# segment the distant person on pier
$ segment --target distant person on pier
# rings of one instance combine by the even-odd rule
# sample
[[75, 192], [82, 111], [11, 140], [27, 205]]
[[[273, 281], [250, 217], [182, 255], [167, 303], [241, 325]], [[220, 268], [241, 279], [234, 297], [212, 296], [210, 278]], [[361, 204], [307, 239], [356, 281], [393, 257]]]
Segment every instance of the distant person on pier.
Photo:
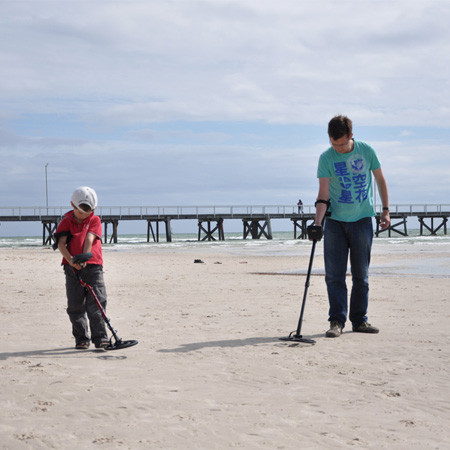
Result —
[[298, 208], [298, 214], [302, 214], [303, 212], [303, 203], [301, 199], [300, 198], [297, 204]]
[[373, 235], [372, 217], [374, 216], [372, 173], [377, 184], [383, 207], [380, 220], [381, 229], [386, 229], [390, 224], [388, 188], [375, 150], [366, 143], [353, 139], [352, 122], [348, 117], [340, 115], [331, 119], [328, 125], [328, 133], [331, 146], [320, 156], [317, 174], [319, 181], [319, 191], [317, 196], [315, 222], [307, 228], [309, 239], [319, 241], [324, 235], [324, 249], [325, 277], [329, 301], [329, 316], [330, 328], [326, 333], [326, 337], [339, 337], [347, 321], [348, 304], [346, 280], [347, 263], [350, 254], [352, 281], [349, 316], [353, 332], [370, 333], [379, 333], [378, 329], [368, 323], [367, 316], [369, 293], [369, 267]]
[[[109, 343], [103, 317], [95, 301], [80, 283], [73, 269], [78, 270], [83, 270], [83, 280], [92, 287], [102, 306], [106, 309], [107, 297], [103, 274], [103, 264], [101, 238], [102, 234], [102, 227], [100, 218], [94, 215], [94, 211], [97, 206], [97, 196], [94, 190], [88, 187], [80, 187], [73, 192], [71, 199], [72, 210], [65, 214], [55, 233], [56, 244], [52, 245], [54, 249], [58, 248], [63, 257], [62, 264], [64, 268], [66, 282], [67, 310], [72, 326], [72, 333], [75, 339], [75, 348], [81, 350], [89, 348], [91, 339], [97, 349], [104, 349]], [[72, 257], [78, 254], [92, 252], [93, 256], [84, 267], [77, 263], [72, 263]], [[86, 314], [89, 321], [91, 335], [89, 338], [89, 329]]]

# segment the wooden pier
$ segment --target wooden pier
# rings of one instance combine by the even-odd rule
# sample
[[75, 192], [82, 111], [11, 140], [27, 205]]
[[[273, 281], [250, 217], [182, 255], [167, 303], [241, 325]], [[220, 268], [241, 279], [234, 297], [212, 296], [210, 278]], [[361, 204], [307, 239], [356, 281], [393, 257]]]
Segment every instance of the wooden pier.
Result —
[[[302, 213], [298, 213], [297, 205], [269, 205], [267, 206], [216, 206], [134, 207], [98, 207], [95, 214], [101, 218], [104, 228], [103, 239], [105, 243], [117, 243], [120, 221], [147, 221], [147, 241], [160, 242], [161, 227], [164, 227], [166, 243], [172, 241], [171, 222], [177, 220], [196, 220], [198, 225], [198, 241], [225, 241], [225, 221], [240, 220], [243, 226], [243, 239], [272, 239], [272, 219], [287, 219], [293, 223], [293, 239], [307, 239], [307, 226], [314, 222], [315, 208], [312, 204], [304, 206]], [[408, 236], [407, 219], [416, 219], [420, 226], [420, 235], [447, 234], [447, 223], [450, 216], [450, 204], [420, 205], [390, 205], [391, 225], [387, 230], [381, 230], [379, 217], [380, 205], [376, 209], [378, 214], [375, 218], [375, 236], [390, 235]], [[65, 207], [52, 208], [42, 207], [0, 207], [0, 222], [42, 222], [43, 245], [53, 244], [53, 236], [59, 223], [67, 211]]]

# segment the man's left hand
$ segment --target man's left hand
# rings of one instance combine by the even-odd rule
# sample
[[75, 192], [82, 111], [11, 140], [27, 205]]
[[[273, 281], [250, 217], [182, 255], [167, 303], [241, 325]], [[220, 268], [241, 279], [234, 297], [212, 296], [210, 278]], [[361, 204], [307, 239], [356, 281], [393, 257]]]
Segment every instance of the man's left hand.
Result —
[[389, 211], [383, 211], [380, 218], [380, 226], [382, 230], [383, 230], [387, 229], [390, 225], [391, 221]]

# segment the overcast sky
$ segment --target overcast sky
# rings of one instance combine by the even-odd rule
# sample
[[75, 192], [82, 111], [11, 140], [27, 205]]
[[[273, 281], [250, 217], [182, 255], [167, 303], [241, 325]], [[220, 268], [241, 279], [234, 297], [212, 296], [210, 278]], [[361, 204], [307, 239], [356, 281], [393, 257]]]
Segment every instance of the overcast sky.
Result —
[[295, 204], [300, 197], [306, 205], [314, 202], [317, 192], [316, 167], [320, 153], [328, 147], [327, 124], [331, 117], [342, 112], [353, 119], [355, 138], [370, 142], [378, 152], [388, 184], [392, 203], [450, 203], [450, 27], [450, 2], [446, 0], [385, 1], [381, 0], [177, 0], [114, 1], [53, 0], [0, 0], [0, 206], [46, 206], [45, 167], [48, 163], [48, 199], [50, 207], [66, 205], [74, 188], [85, 184], [97, 190], [100, 205], [198, 205]]

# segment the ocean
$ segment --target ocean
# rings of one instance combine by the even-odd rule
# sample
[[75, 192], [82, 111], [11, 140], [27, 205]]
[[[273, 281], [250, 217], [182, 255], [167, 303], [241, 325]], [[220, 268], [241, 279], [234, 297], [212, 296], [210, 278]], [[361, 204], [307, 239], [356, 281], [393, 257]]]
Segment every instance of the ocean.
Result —
[[[169, 243], [165, 241], [165, 236], [160, 236], [160, 242], [157, 243], [152, 241], [148, 242], [146, 234], [127, 234], [119, 235], [117, 244], [102, 243], [104, 248], [114, 248], [118, 249], [135, 248], [145, 248], [155, 246], [176, 247], [198, 245], [219, 245], [240, 244], [244, 245], [251, 243], [275, 242], [281, 244], [287, 241], [297, 241], [293, 239], [293, 232], [273, 232], [273, 241], [268, 241], [264, 238], [257, 240], [248, 239], [244, 240], [241, 233], [237, 232], [233, 233], [232, 232], [225, 235], [225, 241], [198, 241], [198, 235], [194, 233], [172, 233], [172, 242]], [[0, 236], [0, 248], [11, 247], [42, 247], [42, 236], [26, 236], [4, 237]], [[303, 240], [296, 240], [299, 242], [308, 242]]]
[[[168, 246], [175, 247], [197, 245], [206, 245], [227, 246], [233, 244], [233, 246], [240, 245], [247, 245], [252, 242], [255, 245], [273, 245], [286, 246], [308, 244], [309, 240], [297, 239], [293, 239], [293, 232], [289, 231], [284, 231], [280, 232], [273, 232], [273, 239], [269, 240], [262, 238], [254, 241], [250, 238], [244, 239], [241, 232], [236, 232], [226, 233], [224, 241], [198, 241], [198, 236], [194, 233], [186, 233], [172, 234], [172, 242], [166, 242], [164, 236], [160, 236], [160, 242], [158, 243], [152, 241], [148, 242], [146, 234], [127, 234], [119, 235], [117, 244], [103, 243], [104, 248], [128, 248], [158, 246]], [[420, 236], [419, 230], [409, 230], [409, 235], [405, 237], [394, 234], [390, 237], [383, 235], [379, 237], [374, 237], [374, 243], [378, 243], [383, 245], [390, 244], [394, 245], [407, 244], [433, 243], [440, 244], [450, 243], [450, 235]], [[11, 247], [42, 247], [42, 236], [0, 236], [0, 248]]]
[[[172, 234], [173, 241], [169, 243], [162, 240], [158, 243], [152, 242], [146, 242], [146, 234], [137, 234], [119, 235], [117, 244], [103, 244], [104, 253], [135, 251], [143, 252], [150, 251], [198, 251], [202, 254], [216, 250], [223, 250], [233, 254], [274, 257], [279, 256], [309, 256], [311, 251], [311, 241], [300, 239], [293, 239], [293, 232], [273, 232], [273, 240], [262, 239], [256, 240], [242, 238], [242, 233], [226, 233], [224, 241], [197, 241], [197, 234]], [[450, 235], [426, 236], [420, 236], [418, 230], [410, 230], [410, 236], [374, 237], [372, 255], [392, 255], [392, 260], [377, 266], [376, 261], [371, 264], [371, 276], [419, 276], [450, 277]], [[0, 237], [0, 248], [45, 248], [42, 244], [42, 236], [23, 236], [19, 237]], [[312, 273], [314, 275], [323, 275], [323, 242], [319, 242], [315, 253], [316, 259]], [[402, 258], [409, 250], [422, 256], [413, 258]], [[295, 270], [285, 274], [294, 275], [302, 275], [306, 272], [306, 268], [301, 270]]]
[[[253, 242], [256, 245], [272, 244], [287, 245], [297, 242], [300, 244], [309, 242], [301, 239], [294, 240], [292, 231], [283, 231], [281, 232], [273, 232], [273, 239], [270, 241], [264, 238], [257, 240], [253, 240], [249, 238], [243, 239], [242, 232], [226, 233], [225, 237], [225, 241], [203, 241], [199, 242], [197, 234], [193, 233], [184, 233], [172, 234], [172, 243], [167, 243], [164, 236], [160, 236], [160, 242], [156, 243], [152, 241], [148, 242], [146, 234], [128, 234], [118, 235], [118, 244], [111, 244], [103, 243], [104, 248], [115, 247], [126, 248], [143, 246], [144, 247], [157, 245], [178, 247], [183, 245], [187, 246], [194, 243], [198, 245], [228, 245], [232, 243], [235, 245], [246, 245]], [[398, 235], [393, 235], [392, 237], [382, 236], [374, 238], [374, 242], [398, 244], [402, 243], [435, 242], [450, 242], [450, 235], [426, 236], [419, 236], [419, 230], [409, 230], [409, 236], [405, 237]], [[11, 247], [42, 247], [42, 236], [0, 236], [0, 248]]]

